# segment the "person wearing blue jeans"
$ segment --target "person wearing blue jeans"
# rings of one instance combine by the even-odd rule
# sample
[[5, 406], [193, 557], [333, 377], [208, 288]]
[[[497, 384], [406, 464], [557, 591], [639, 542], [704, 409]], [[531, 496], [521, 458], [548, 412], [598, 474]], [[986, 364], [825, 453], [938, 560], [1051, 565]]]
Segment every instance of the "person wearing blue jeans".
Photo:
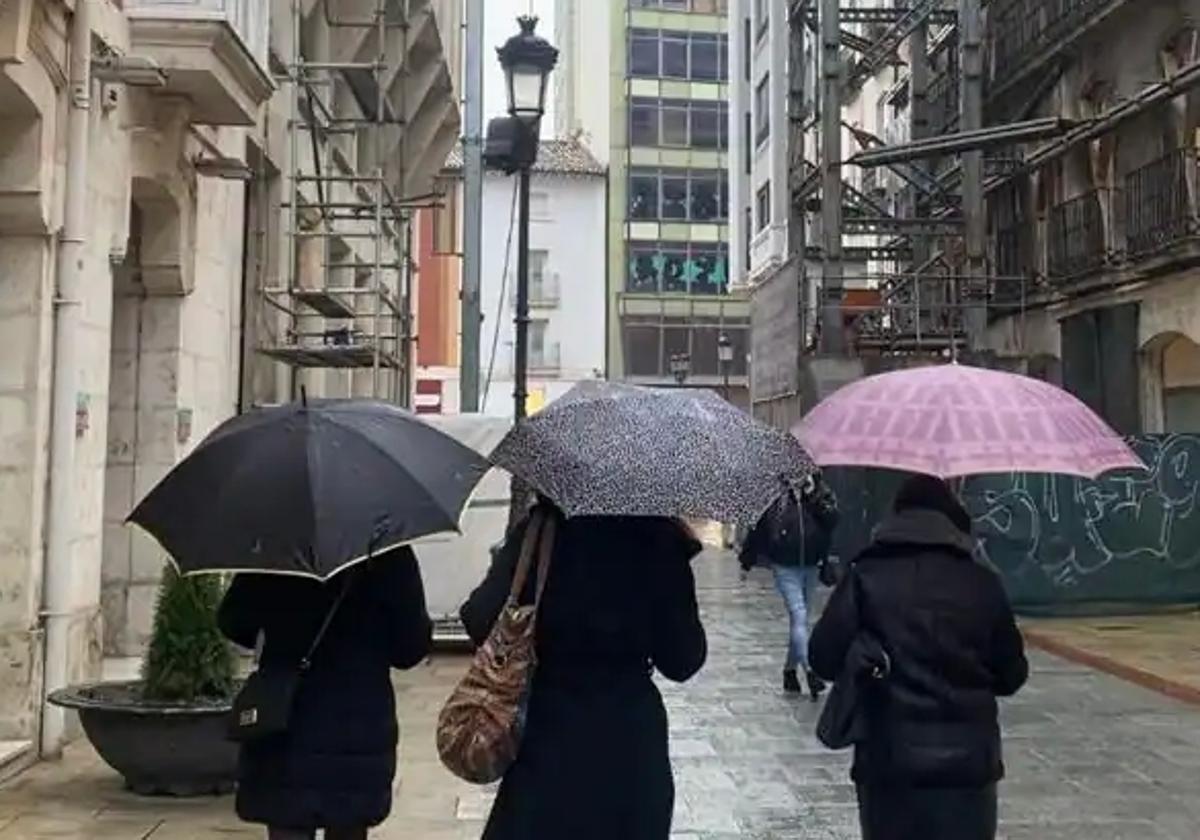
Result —
[[784, 690], [790, 693], [800, 693], [802, 689], [798, 675], [802, 670], [806, 676], [807, 687], [813, 699], [817, 699], [824, 689], [824, 683], [811, 670], [808, 663], [809, 609], [818, 581], [819, 571], [817, 566], [801, 565], [773, 564], [772, 569], [776, 587], [782, 597], [789, 616], [789, 641], [784, 672]]
[[815, 702], [826, 685], [808, 666], [808, 610], [820, 576], [820, 568], [828, 556], [837, 519], [836, 499], [819, 475], [813, 475], [798, 493], [789, 488], [765, 513], [747, 536], [742, 548], [740, 559], [744, 572], [757, 565], [771, 566], [777, 587], [789, 614], [789, 642], [783, 677], [784, 692], [798, 694], [804, 691], [799, 678], [800, 670], [804, 672], [809, 694]]

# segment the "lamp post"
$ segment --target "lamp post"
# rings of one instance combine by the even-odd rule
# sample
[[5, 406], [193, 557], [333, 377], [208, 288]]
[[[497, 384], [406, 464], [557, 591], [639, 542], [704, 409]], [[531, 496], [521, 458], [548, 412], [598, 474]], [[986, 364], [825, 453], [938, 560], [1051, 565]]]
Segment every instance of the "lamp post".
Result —
[[670, 371], [679, 386], [683, 386], [688, 378], [690, 372], [691, 362], [689, 353], [676, 353], [671, 356], [669, 360]]
[[727, 334], [723, 332], [718, 336], [717, 347], [719, 365], [723, 378], [723, 396], [726, 401], [730, 402], [730, 375], [734, 352], [733, 344]]
[[508, 169], [517, 173], [519, 180], [519, 198], [517, 288], [515, 323], [514, 420], [519, 421], [525, 417], [528, 391], [529, 259], [529, 221], [530, 171], [536, 160], [540, 122], [544, 113], [548, 76], [557, 63], [558, 50], [534, 32], [539, 19], [533, 16], [522, 16], [517, 19], [521, 30], [496, 51], [505, 74], [511, 135], [513, 143]]

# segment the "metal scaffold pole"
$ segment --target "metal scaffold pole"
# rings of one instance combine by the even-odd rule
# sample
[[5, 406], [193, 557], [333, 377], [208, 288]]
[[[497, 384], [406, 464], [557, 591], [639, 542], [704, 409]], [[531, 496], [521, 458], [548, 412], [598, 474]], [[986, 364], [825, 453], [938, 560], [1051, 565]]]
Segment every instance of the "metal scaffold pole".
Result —
[[794, 0], [790, 8], [789, 65], [790, 76], [789, 95], [789, 121], [788, 150], [789, 180], [788, 253], [796, 268], [796, 276], [799, 287], [798, 300], [799, 309], [800, 351], [804, 351], [811, 326], [808, 316], [809, 285], [810, 281], [805, 257], [807, 232], [805, 204], [806, 199], [797, 193], [798, 175], [803, 173], [805, 157], [805, 126], [810, 105], [806, 100], [807, 58], [805, 47], [807, 4], [804, 0]]
[[843, 74], [841, 55], [841, 40], [839, 0], [820, 0], [818, 28], [821, 48], [821, 82], [820, 105], [821, 112], [822, 244], [821, 334], [820, 351], [832, 355], [841, 354], [845, 348], [842, 319], [843, 274], [842, 251], [842, 184], [841, 101]]
[[[962, 305], [965, 334], [969, 348], [985, 327], [987, 290], [986, 241], [987, 236], [983, 186], [984, 174], [983, 152], [979, 150], [965, 151], [961, 156], [962, 176], [962, 213], [965, 223], [964, 237], [966, 288], [952, 289], [951, 302], [954, 306]], [[983, 128], [983, 39], [980, 0], [958, 0], [961, 79], [959, 129], [964, 132]]]
[[482, 68], [484, 23], [483, 18], [484, 0], [466, 0], [465, 85], [464, 107], [465, 115], [465, 131], [463, 141], [464, 170], [463, 265], [461, 312], [460, 406], [463, 413], [478, 412], [480, 405], [480, 382], [481, 278], [482, 260], [483, 106], [482, 102], [483, 74]]

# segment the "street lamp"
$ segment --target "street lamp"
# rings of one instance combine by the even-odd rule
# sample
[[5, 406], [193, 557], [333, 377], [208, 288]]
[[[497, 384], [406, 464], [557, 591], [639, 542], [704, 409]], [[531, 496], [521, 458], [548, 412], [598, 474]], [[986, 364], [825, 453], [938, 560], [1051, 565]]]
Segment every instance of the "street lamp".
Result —
[[671, 356], [669, 360], [670, 371], [678, 385], [682, 386], [686, 381], [690, 373], [691, 361], [689, 353], [676, 353]]
[[534, 16], [521, 16], [517, 19], [521, 30], [497, 50], [500, 62], [506, 76], [509, 115], [532, 122], [540, 119], [544, 114], [548, 76], [557, 63], [558, 50], [534, 32], [539, 19]]
[[[521, 30], [496, 51], [505, 74], [508, 97], [508, 125], [495, 127], [500, 138], [507, 134], [510, 144], [506, 160], [498, 161], [507, 172], [517, 172], [519, 180], [519, 225], [517, 259], [517, 295], [515, 321], [516, 353], [514, 376], [514, 421], [525, 418], [528, 387], [529, 265], [530, 170], [536, 160], [541, 117], [544, 113], [548, 76], [557, 63], [558, 50], [534, 32], [539, 19], [533, 16], [522, 16], [517, 19]], [[492, 142], [493, 127], [489, 126], [489, 146]]]
[[719, 365], [723, 376], [723, 395], [726, 402], [730, 401], [730, 371], [734, 354], [734, 350], [732, 342], [726, 333], [722, 332], [718, 337], [717, 348]]

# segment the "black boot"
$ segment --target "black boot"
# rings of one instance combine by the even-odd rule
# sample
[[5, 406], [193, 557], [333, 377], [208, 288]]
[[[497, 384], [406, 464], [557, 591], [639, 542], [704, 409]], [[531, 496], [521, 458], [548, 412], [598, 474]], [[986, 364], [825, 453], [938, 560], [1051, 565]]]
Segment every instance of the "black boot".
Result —
[[806, 679], [809, 692], [812, 701], [816, 702], [826, 689], [826, 683], [812, 671], [810, 670], [806, 672]]
[[803, 690], [799, 681], [796, 669], [784, 670], [783, 679], [783, 685], [785, 693], [794, 694], [802, 694]]

